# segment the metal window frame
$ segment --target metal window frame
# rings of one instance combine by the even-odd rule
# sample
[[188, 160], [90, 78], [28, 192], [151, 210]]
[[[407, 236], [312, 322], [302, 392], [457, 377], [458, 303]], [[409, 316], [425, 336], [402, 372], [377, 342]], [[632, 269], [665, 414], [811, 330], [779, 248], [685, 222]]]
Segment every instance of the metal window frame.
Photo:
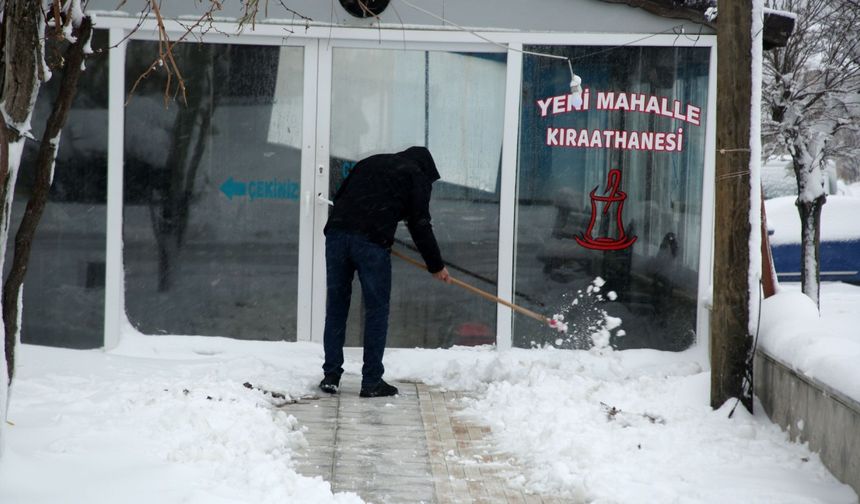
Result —
[[[111, 349], [119, 345], [122, 335], [136, 332], [128, 318], [125, 306], [125, 291], [123, 254], [123, 203], [125, 102], [126, 98], [125, 60], [128, 42], [136, 40], [157, 40], [157, 32], [145, 29], [146, 23], [129, 36], [129, 29], [134, 29], [138, 22], [129, 24], [129, 18], [115, 18], [99, 16], [99, 28], [108, 27], [110, 47], [109, 60], [108, 160], [104, 336], [104, 349]], [[303, 47], [303, 109], [300, 187], [307, 187], [311, 180], [316, 127], [316, 114], [306, 112], [316, 108], [316, 94], [314, 90], [317, 79], [317, 41], [301, 38], [294, 38], [287, 41], [269, 36], [232, 36], [222, 33], [210, 33], [201, 38], [203, 42], [210, 43]], [[300, 201], [298, 291], [302, 291], [302, 285], [312, 285], [311, 267], [303, 267], [304, 262], [310, 263], [313, 252], [313, 214], [310, 200], [303, 193]], [[302, 340], [301, 334], [310, 334], [311, 320], [311, 298], [297, 295], [297, 309], [296, 340]], [[180, 25], [174, 25], [170, 31], [174, 34], [185, 32]]]
[[[545, 33], [513, 33], [504, 35], [511, 45], [510, 54], [526, 45], [595, 46], [657, 47], [702, 47], [710, 49], [705, 131], [705, 149], [703, 162], [701, 230], [699, 244], [699, 255], [697, 296], [696, 343], [697, 351], [707, 353], [710, 339], [710, 311], [712, 292], [715, 199], [714, 188], [716, 129], [716, 85], [717, 35], [673, 35], [659, 34], [650, 36], [641, 34]], [[510, 291], [498, 296], [511, 301], [515, 287], [516, 241], [516, 208], [508, 224], [501, 220], [501, 226], [508, 225], [513, 228], [513, 233], [505, 229], [506, 245], [510, 247], [510, 255], [505, 255], [505, 268], [511, 262], [511, 269], [502, 271], [502, 244], [500, 239], [500, 263], [499, 279], [503, 274], [511, 277]], [[511, 309], [499, 306], [499, 338], [496, 345], [501, 349], [511, 348], [512, 328]], [[516, 166], [510, 167], [503, 163], [503, 170], [513, 170], [513, 174], [503, 171], [502, 177], [510, 176], [514, 177], [513, 187], [509, 187], [508, 200], [516, 203]], [[510, 118], [506, 115], [505, 136], [515, 138], [519, 128], [518, 117]], [[517, 82], [509, 85], [522, 86], [522, 64], [517, 72]], [[506, 324], [506, 332], [502, 334], [503, 317]], [[516, 125], [517, 132], [508, 131]], [[508, 103], [508, 107], [512, 107], [514, 103]], [[516, 100], [519, 107], [519, 95]], [[511, 161], [516, 165], [518, 160]]]

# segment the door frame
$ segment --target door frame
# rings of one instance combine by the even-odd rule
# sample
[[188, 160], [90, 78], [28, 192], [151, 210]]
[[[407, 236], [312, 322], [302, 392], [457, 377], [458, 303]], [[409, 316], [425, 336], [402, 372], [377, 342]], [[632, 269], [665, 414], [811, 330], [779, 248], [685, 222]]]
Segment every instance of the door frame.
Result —
[[[122, 335], [135, 331], [128, 318], [125, 307], [125, 292], [123, 248], [124, 134], [126, 90], [125, 67], [127, 43], [131, 40], [158, 40], [158, 34], [151, 22], [143, 22], [139, 28], [129, 18], [100, 17], [100, 27], [108, 28], [110, 45], [114, 48], [109, 53], [108, 102], [108, 150], [106, 246], [105, 273], [104, 349], [118, 347]], [[224, 32], [206, 33], [201, 39], [208, 43], [300, 47], [304, 48], [303, 59], [302, 151], [300, 173], [300, 188], [313, 186], [313, 180], [317, 95], [315, 88], [317, 80], [318, 41], [311, 38], [296, 37], [285, 40], [282, 35], [276, 38], [270, 35], [247, 35], [232, 37]], [[303, 334], [311, 334], [311, 298], [300, 294], [312, 287], [313, 225], [313, 208], [309, 197], [303, 189], [299, 204], [299, 256], [298, 263], [296, 340], [301, 342]], [[183, 35], [185, 28], [175, 22], [164, 20], [169, 31], [174, 36]], [[187, 43], [199, 41], [195, 38]]]
[[[318, 63], [316, 137], [317, 142], [316, 157], [314, 164], [314, 217], [313, 249], [318, 252], [313, 255], [312, 320], [310, 333], [306, 333], [311, 341], [322, 342], [325, 316], [326, 289], [325, 242], [323, 230], [328, 214], [328, 203], [324, 201], [330, 199], [329, 189], [331, 121], [331, 97], [333, 69], [333, 52], [338, 49], [356, 48], [363, 49], [427, 51], [441, 51], [506, 53], [505, 49], [482, 41], [474, 42], [451, 42], [445, 38], [446, 33], [437, 33], [437, 40], [427, 40], [427, 31], [415, 32], [421, 35], [420, 40], [413, 40], [408, 37], [416, 34], [407, 30], [401, 40], [389, 40], [385, 41], [350, 38], [323, 40], [318, 41]], [[500, 241], [500, 250], [505, 248]], [[503, 151], [505, 146], [503, 133]], [[511, 240], [509, 249], [513, 249]], [[511, 330], [508, 323], [508, 335]], [[499, 333], [503, 332], [499, 326]]]

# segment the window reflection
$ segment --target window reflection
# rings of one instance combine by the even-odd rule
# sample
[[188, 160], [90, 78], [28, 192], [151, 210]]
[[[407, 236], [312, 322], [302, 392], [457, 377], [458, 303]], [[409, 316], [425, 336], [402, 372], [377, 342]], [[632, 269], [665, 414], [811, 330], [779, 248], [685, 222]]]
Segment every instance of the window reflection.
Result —
[[[107, 107], [108, 51], [98, 51], [107, 47], [108, 38], [106, 30], [94, 30], [91, 44], [95, 52], [89, 56], [61, 136], [49, 198], [33, 241], [27, 275], [24, 282], [21, 339], [24, 343], [76, 348], [96, 348], [103, 344], [105, 246], [106, 242]], [[5, 267], [11, 267], [15, 235], [27, 204], [34, 180], [36, 157], [47, 120], [59, 91], [63, 70], [55, 70], [51, 79], [41, 87], [31, 123], [36, 140], [25, 143], [12, 211]], [[60, 54], [48, 50], [48, 58]]]
[[[250, 339], [295, 340], [297, 291], [300, 155], [303, 54], [301, 48], [189, 43], [178, 45], [174, 51], [188, 88], [187, 103], [164, 102], [165, 76], [159, 73], [140, 81], [126, 109], [124, 220], [124, 245], [126, 308], [130, 320], [142, 333], [218, 335]], [[133, 41], [128, 48], [126, 79], [130, 89], [157, 53], [155, 42]]]
[[[521, 112], [516, 271], [517, 300], [545, 314], [567, 311], [572, 330], [588, 333], [595, 323], [593, 304], [622, 320], [623, 336], [613, 335], [612, 344], [617, 348], [645, 347], [672, 350], [686, 349], [695, 338], [702, 181], [704, 158], [704, 111], [707, 95], [709, 50], [705, 48], [619, 48], [606, 53], [599, 47], [539, 47], [532, 49], [571, 57], [590, 95], [588, 109], [542, 114], [539, 101], [567, 93], [570, 76], [567, 66], [546, 58], [525, 58]], [[516, 316], [514, 345], [524, 347], [546, 344], [571, 345], [569, 339], [559, 340], [557, 333]], [[676, 134], [683, 128], [683, 144], [675, 150], [616, 142], [615, 132], [651, 132]], [[608, 110], [606, 95], [600, 108], [600, 92], [620, 94], [643, 101], [638, 107]], [[611, 291], [618, 297], [612, 302], [600, 302], [587, 289], [598, 276], [606, 282], [601, 294]], [[672, 115], [675, 99], [679, 102], [677, 110], [685, 113], [684, 103], [700, 107], [702, 116], [690, 121]], [[551, 133], [558, 131], [567, 142], [557, 146]], [[650, 97], [655, 97], [659, 109], [647, 109]], [[576, 297], [581, 306], [565, 310]]]

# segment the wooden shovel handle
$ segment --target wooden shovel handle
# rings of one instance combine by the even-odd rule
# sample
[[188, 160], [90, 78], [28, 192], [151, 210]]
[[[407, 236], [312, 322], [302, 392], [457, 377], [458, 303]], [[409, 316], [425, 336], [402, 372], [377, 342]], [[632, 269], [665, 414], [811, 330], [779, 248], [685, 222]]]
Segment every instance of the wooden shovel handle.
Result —
[[[510, 308], [515, 311], [541, 322], [545, 324], [551, 324], [551, 319], [525, 308], [521, 307], [462, 281], [453, 277], [449, 277], [452, 283], [464, 289], [480, 296], [488, 300], [501, 304]], [[413, 265], [422, 269], [427, 270], [427, 266], [403, 254], [396, 250], [392, 249], [391, 254]]]

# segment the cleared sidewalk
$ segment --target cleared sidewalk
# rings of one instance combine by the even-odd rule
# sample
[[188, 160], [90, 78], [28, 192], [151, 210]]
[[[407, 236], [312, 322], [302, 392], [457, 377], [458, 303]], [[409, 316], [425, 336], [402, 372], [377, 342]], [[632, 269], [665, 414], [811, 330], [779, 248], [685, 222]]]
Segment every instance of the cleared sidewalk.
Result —
[[396, 383], [401, 392], [398, 397], [363, 399], [358, 396], [358, 377], [345, 375], [340, 394], [299, 401], [282, 407], [307, 427], [308, 448], [297, 454], [298, 471], [307, 476], [320, 476], [331, 483], [333, 491], [353, 491], [367, 501], [379, 504], [420, 503], [561, 503], [563, 499], [527, 494], [508, 486], [507, 479], [518, 472], [512, 460], [494, 451], [487, 438], [489, 428], [469, 423], [455, 413], [462, 407], [461, 394], [441, 392], [422, 384]]

